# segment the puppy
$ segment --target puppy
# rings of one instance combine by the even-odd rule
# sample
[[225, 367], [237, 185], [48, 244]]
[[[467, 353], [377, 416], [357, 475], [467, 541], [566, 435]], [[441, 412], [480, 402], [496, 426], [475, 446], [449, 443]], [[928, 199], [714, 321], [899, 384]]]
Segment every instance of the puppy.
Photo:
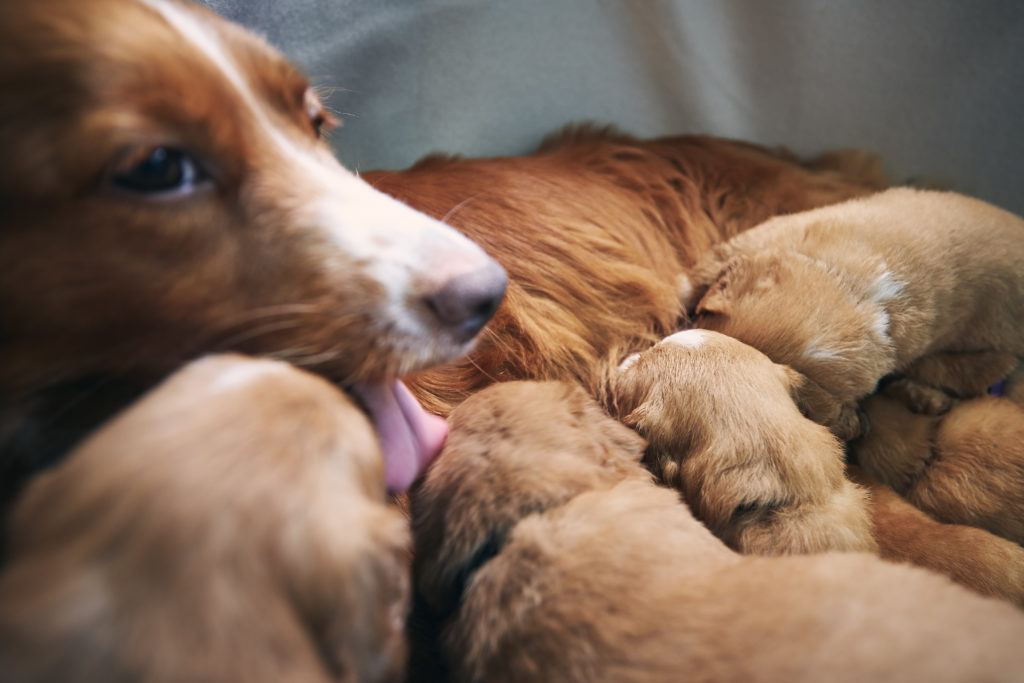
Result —
[[674, 334], [647, 351], [627, 359], [614, 381], [613, 398], [620, 419], [650, 441], [645, 461], [663, 483], [679, 490], [697, 517], [731, 548], [744, 553], [776, 554], [847, 550], [875, 551], [865, 492], [845, 477], [843, 450], [830, 431], [802, 416], [793, 400], [805, 378], [743, 343], [712, 331], [690, 330]]
[[[934, 387], [954, 376], [928, 377], [926, 358], [941, 353], [974, 354], [993, 363], [980, 387], [999, 378], [1016, 358], [1024, 357], [1024, 220], [988, 204], [956, 194], [902, 188], [814, 211], [776, 218], [708, 252], [691, 272], [682, 293], [688, 311], [696, 315], [695, 326], [727, 333], [763, 351], [774, 360], [792, 367], [810, 378], [800, 400], [806, 412], [847, 440], [861, 432], [855, 401], [873, 392], [883, 376], [906, 371], [918, 362], [916, 381]], [[951, 387], [959, 396], [971, 395], [972, 387]]]
[[964, 401], [942, 416], [916, 414], [901, 401], [881, 393], [871, 396], [862, 403], [872, 427], [863, 437], [851, 443], [851, 453], [862, 468], [922, 510], [942, 521], [979, 527], [1019, 544], [1024, 544], [1024, 408], [1009, 399], [991, 396]]
[[1024, 546], [972, 526], [939, 522], [858, 468], [850, 466], [846, 474], [869, 490], [870, 496], [870, 512], [874, 536], [879, 545], [879, 557], [896, 562], [907, 562], [939, 573], [983, 595], [997, 596], [1024, 608]]
[[279, 362], [221, 355], [189, 364], [80, 446], [65, 462], [32, 481], [12, 513], [8, 563], [0, 579], [0, 670], [6, 683], [61, 681], [400, 681], [405, 653], [403, 629], [408, 602], [409, 531], [403, 517], [387, 505], [381, 455], [372, 425], [352, 401], [322, 380]]
[[1024, 673], [1024, 656], [1018, 646], [1024, 636], [1024, 616], [1013, 607], [972, 594], [941, 577], [862, 554], [834, 553], [813, 556], [747, 557], [730, 551], [693, 517], [675, 492], [655, 485], [640, 463], [643, 441], [602, 412], [583, 390], [558, 383], [500, 383], [473, 396], [453, 411], [448, 444], [413, 494], [416, 586], [424, 598], [449, 617], [440, 642], [456, 681], [709, 681], [1018, 680]]
[[420, 437], [426, 419], [393, 382], [401, 375], [463, 355], [501, 301], [507, 278], [502, 268], [481, 249], [454, 230], [382, 194], [336, 162], [322, 136], [335, 123], [304, 76], [258, 38], [197, 5], [173, 0], [49, 0], [0, 3], [0, 329], [0, 506], [23, 481], [185, 361], [218, 349], [273, 356], [313, 370], [353, 392], [376, 415], [392, 490], [404, 489], [435, 450], [437, 439]]
[[509, 272], [510, 284], [504, 303], [478, 343], [465, 359], [426, 372], [412, 379], [414, 392], [433, 412], [444, 415], [471, 393], [492, 382], [513, 379], [559, 379], [579, 382], [596, 394], [603, 389], [601, 367], [678, 330], [681, 311], [676, 282], [710, 246], [778, 214], [800, 211], [867, 194], [888, 186], [877, 159], [858, 152], [834, 153], [804, 164], [789, 154], [738, 142], [699, 136], [639, 140], [607, 128], [581, 127], [552, 136], [533, 156], [474, 160], [433, 156], [404, 171], [369, 172], [362, 176], [377, 188], [455, 227], [482, 245]]

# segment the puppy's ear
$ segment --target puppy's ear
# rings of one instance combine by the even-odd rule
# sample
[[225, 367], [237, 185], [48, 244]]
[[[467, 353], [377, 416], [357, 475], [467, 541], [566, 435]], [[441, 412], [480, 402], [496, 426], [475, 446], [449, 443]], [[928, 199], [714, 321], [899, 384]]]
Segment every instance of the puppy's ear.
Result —
[[778, 272], [773, 268], [760, 268], [750, 256], [741, 253], [732, 256], [722, 267], [696, 306], [695, 313], [701, 315], [728, 314], [732, 308], [732, 302], [739, 292], [768, 288], [777, 284]]
[[694, 315], [719, 315], [727, 313], [730, 308], [730, 299], [728, 289], [728, 282], [724, 280], [719, 280], [712, 284], [695, 308]]
[[814, 422], [827, 426], [833, 425], [839, 418], [843, 405], [837, 397], [812, 379], [788, 366], [780, 365], [782, 371], [788, 384], [790, 394], [802, 414]]
[[866, 416], [858, 408], [856, 404], [842, 400], [810, 378], [786, 366], [783, 366], [790, 383], [790, 394], [802, 414], [810, 420], [826, 427], [841, 441], [849, 441], [861, 435], [868, 426]]

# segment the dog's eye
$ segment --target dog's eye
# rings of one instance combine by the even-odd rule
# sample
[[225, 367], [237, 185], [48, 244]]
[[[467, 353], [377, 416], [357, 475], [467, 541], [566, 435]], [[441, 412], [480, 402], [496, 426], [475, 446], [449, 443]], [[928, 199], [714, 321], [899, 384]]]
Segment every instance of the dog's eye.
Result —
[[132, 155], [131, 159], [112, 174], [111, 183], [117, 189], [141, 195], [165, 197], [188, 195], [200, 185], [209, 179], [203, 169], [193, 158], [183, 151], [168, 147], [154, 147], [142, 150], [139, 154]]
[[325, 133], [336, 128], [339, 124], [338, 120], [325, 109], [319, 97], [316, 93], [313, 88], [307, 88], [304, 93], [303, 97], [304, 107], [315, 135], [319, 138]]

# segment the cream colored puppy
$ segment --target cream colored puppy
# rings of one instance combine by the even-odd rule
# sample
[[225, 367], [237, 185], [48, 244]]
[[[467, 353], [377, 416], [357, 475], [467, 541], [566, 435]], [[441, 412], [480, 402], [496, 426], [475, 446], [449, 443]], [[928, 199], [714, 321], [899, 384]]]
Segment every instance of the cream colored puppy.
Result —
[[[949, 405], [936, 405], [929, 388], [939, 387], [959, 397], [974, 395], [1011, 369], [1017, 358], [1024, 356], [1024, 219], [983, 202], [953, 193], [899, 188], [825, 208], [775, 218], [706, 252], [683, 284], [682, 298], [697, 327], [716, 330], [736, 337], [806, 375], [812, 381], [800, 392], [800, 405], [814, 419], [833, 428], [841, 438], [850, 439], [862, 431], [855, 401], [873, 392], [881, 379], [893, 373], [907, 374], [905, 391], [921, 409], [945, 410]], [[968, 364], [970, 372], [946, 371], [949, 362]], [[963, 386], [948, 386], [956, 377], [967, 378]]]
[[827, 429], [802, 415], [793, 400], [807, 380], [787, 367], [775, 363], [757, 349], [719, 333], [703, 330], [691, 330], [674, 334], [647, 351], [627, 359], [614, 383], [614, 399], [620, 419], [649, 440], [646, 462], [662, 481], [679, 490], [698, 518], [731, 547], [745, 553], [773, 554], [818, 552], [828, 550], [877, 550], [872, 534], [865, 492], [845, 477], [843, 451], [838, 441]]
[[440, 645], [455, 681], [695, 682], [860, 681], [1016, 681], [1024, 677], [1024, 614], [1006, 604], [977, 596], [936, 575], [862, 554], [842, 553], [786, 557], [748, 557], [731, 552], [689, 513], [674, 491], [655, 485], [639, 462], [644, 442], [605, 414], [582, 390], [559, 383], [499, 383], [474, 395], [453, 411], [448, 445], [413, 495], [416, 583], [424, 599], [447, 618]]

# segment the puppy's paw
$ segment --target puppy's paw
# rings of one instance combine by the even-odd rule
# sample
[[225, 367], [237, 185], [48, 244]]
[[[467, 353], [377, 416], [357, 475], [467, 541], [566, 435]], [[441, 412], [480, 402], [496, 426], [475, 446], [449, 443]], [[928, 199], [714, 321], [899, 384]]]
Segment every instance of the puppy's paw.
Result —
[[886, 385], [882, 391], [887, 396], [903, 403], [912, 412], [925, 415], [943, 415], [949, 412], [957, 403], [957, 399], [938, 388], [905, 377], [894, 380]]
[[829, 426], [831, 432], [842, 441], [850, 441], [863, 435], [868, 431], [870, 424], [866, 413], [853, 403], [846, 403], [840, 407], [838, 415]]

